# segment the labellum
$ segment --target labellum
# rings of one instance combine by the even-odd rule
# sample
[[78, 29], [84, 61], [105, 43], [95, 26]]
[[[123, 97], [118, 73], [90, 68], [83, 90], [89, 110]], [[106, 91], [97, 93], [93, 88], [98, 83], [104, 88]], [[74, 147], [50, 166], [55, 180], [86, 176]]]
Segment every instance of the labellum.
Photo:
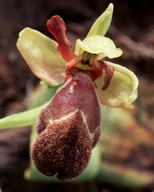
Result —
[[74, 76], [70, 76], [67, 80], [63, 87], [59, 90], [51, 100], [47, 107], [43, 109], [38, 120], [37, 125], [38, 137], [35, 142], [33, 146], [32, 152], [32, 156], [35, 164], [40, 171], [46, 175], [51, 176], [56, 175], [58, 179], [64, 180], [71, 179], [80, 175], [87, 165], [89, 161], [91, 154], [91, 150], [96, 144], [99, 138], [101, 130], [101, 115], [99, 102], [98, 98], [96, 94], [95, 87], [91, 79], [88, 75], [79, 72]]

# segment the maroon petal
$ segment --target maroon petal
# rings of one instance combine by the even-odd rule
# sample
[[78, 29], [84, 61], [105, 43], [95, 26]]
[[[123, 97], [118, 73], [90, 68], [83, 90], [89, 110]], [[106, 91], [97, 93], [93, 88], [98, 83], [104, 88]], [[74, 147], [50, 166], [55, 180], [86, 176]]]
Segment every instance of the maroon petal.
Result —
[[100, 60], [97, 61], [102, 65], [102, 68], [105, 72], [105, 81], [103, 86], [102, 89], [103, 90], [107, 89], [110, 84], [110, 82], [113, 76], [115, 68], [114, 70], [114, 67], [110, 66], [109, 66], [102, 61]]
[[58, 43], [58, 51], [60, 51], [64, 59], [64, 60], [68, 61], [72, 60], [75, 56], [75, 54], [74, 53], [70, 42], [66, 35], [66, 27], [64, 22], [62, 18], [58, 16], [53, 16], [52, 18], [47, 21], [47, 25], [48, 29], [56, 39]]

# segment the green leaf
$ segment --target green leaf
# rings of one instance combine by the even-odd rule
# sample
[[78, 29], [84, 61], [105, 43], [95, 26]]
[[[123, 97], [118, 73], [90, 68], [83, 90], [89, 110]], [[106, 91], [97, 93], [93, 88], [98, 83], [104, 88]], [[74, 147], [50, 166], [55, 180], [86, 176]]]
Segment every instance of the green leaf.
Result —
[[95, 35], [99, 35], [104, 36], [106, 33], [111, 23], [113, 12], [113, 5], [111, 2], [108, 7], [105, 11], [95, 22], [90, 29], [88, 35], [87, 33], [87, 37]]
[[97, 87], [97, 91], [100, 99], [100, 102], [104, 105], [111, 107], [118, 107], [131, 108], [133, 107], [132, 104], [136, 99], [138, 94], [137, 91], [138, 84], [138, 80], [134, 73], [125, 67], [121, 66], [117, 64], [114, 64], [110, 62], [107, 62], [105, 61], [106, 64], [115, 68], [114, 74], [111, 80], [109, 87], [105, 90], [103, 92], [102, 87], [102, 86], [104, 82], [104, 75], [103, 75], [95, 81]]
[[110, 39], [106, 37], [103, 37], [98, 35], [94, 35], [86, 38], [82, 41], [78, 39], [76, 43], [76, 46], [80, 52], [79, 52], [76, 54], [80, 54], [85, 51], [92, 54], [99, 54], [98, 57], [99, 60], [105, 57], [107, 57], [111, 59], [114, 58], [121, 56], [122, 52], [122, 50], [116, 47], [113, 41]]
[[59, 84], [64, 81], [65, 70], [65, 66], [66, 62], [65, 62], [60, 54], [57, 50], [57, 43], [46, 36], [37, 31], [30, 28], [25, 28], [20, 32], [18, 41], [17, 42], [17, 46], [20, 52], [30, 68], [35, 75], [50, 85], [55, 85]]
[[20, 127], [33, 125], [35, 124], [38, 117], [41, 111], [44, 106], [43, 104], [42, 106], [29, 110], [19, 113], [0, 119], [0, 129], [9, 128], [15, 128]]

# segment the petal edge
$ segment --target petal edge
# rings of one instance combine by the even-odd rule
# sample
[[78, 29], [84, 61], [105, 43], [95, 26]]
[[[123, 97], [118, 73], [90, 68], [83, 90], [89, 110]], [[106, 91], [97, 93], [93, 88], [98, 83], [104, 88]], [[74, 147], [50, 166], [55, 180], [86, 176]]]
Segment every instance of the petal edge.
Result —
[[102, 85], [104, 81], [104, 75], [103, 75], [98, 79], [96, 80], [97, 90], [100, 100], [100, 102], [104, 105], [111, 107], [122, 107], [131, 109], [133, 107], [132, 103], [136, 100], [137, 96], [138, 79], [137, 78], [134, 73], [125, 67], [105, 61], [106, 64], [115, 68], [115, 71], [112, 79], [111, 80], [109, 87], [104, 91], [102, 89]]
[[112, 3], [111, 2], [107, 8], [94, 23], [90, 29], [88, 34], [87, 37], [95, 35], [99, 35], [104, 36], [106, 33], [110, 25], [112, 19], [113, 9], [114, 8]]
[[51, 85], [56, 85], [60, 83], [64, 80], [64, 74], [65, 66], [66, 62], [65, 62], [60, 54], [57, 50], [57, 43], [41, 33], [36, 30], [29, 28], [25, 28], [20, 32], [18, 41], [17, 42], [17, 47], [30, 68], [35, 75], [47, 83]]

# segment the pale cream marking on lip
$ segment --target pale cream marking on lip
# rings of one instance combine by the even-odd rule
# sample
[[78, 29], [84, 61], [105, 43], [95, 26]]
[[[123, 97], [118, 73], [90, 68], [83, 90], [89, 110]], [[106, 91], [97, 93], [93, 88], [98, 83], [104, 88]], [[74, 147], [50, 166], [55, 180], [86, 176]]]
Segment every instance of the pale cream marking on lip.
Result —
[[74, 92], [74, 85], [71, 85], [69, 90], [71, 94], [72, 93]]
[[94, 134], [90, 132], [89, 128], [87, 124], [87, 117], [84, 113], [84, 112], [80, 110], [81, 116], [82, 114], [83, 122], [85, 123], [87, 131], [91, 139], [95, 138], [94, 137]]
[[76, 110], [72, 112], [67, 115], [65, 115], [58, 119], [52, 120], [53, 119], [49, 119], [49, 124], [55, 123], [65, 120], [73, 115], [79, 111], [79, 109], [76, 109]]
[[[90, 132], [90, 131], [87, 124], [87, 115], [85, 115], [83, 111], [80, 110], [83, 120], [84, 124], [85, 122], [86, 128], [91, 139], [94, 139], [94, 134]], [[100, 125], [99, 124], [95, 130], [96, 132], [99, 128], [100, 130], [101, 122]]]
[[77, 108], [76, 110], [72, 112], [67, 115], [61, 117], [61, 118], [54, 120], [50, 119], [49, 122], [49, 124], [56, 123], [63, 121], [70, 117], [78, 112], [80, 112], [84, 123], [86, 127], [86, 129], [88, 133], [88, 134], [92, 140], [94, 138], [94, 134], [90, 132], [90, 131], [87, 124], [87, 120], [86, 116], [83, 111], [82, 111]]

